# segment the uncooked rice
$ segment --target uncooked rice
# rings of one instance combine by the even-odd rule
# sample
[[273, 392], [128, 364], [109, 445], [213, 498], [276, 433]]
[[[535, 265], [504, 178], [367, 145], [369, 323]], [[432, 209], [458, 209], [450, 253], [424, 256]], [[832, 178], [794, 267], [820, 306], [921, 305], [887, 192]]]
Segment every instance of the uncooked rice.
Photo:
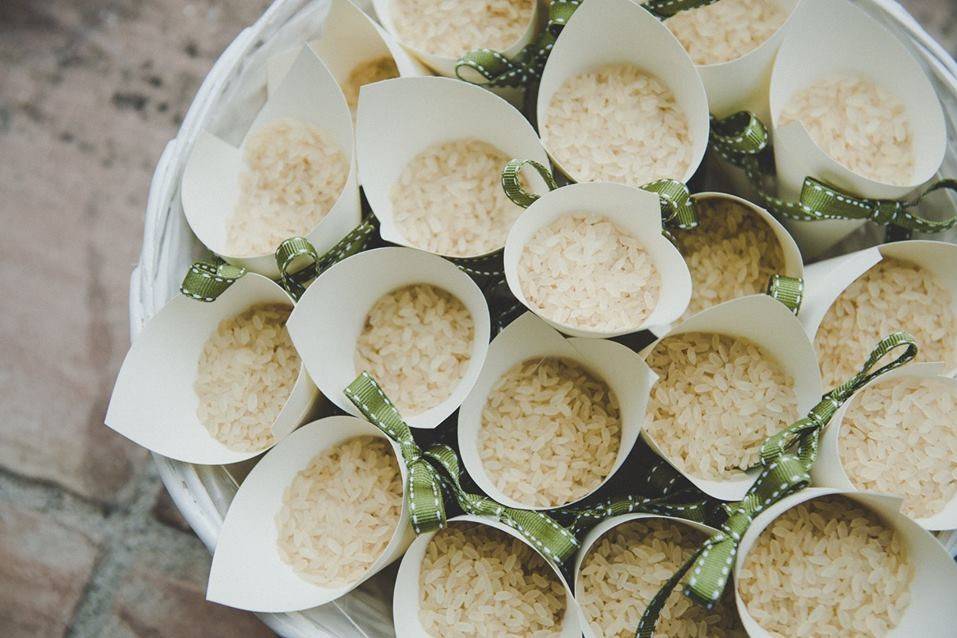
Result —
[[761, 626], [776, 638], [832, 638], [836, 636], [883, 637], [897, 625], [910, 600], [910, 585], [913, 573], [902, 538], [873, 512], [857, 502], [840, 495], [829, 495], [805, 502], [787, 511], [762, 532], [748, 554], [737, 579], [738, 591], [750, 614]]
[[950, 367], [957, 366], [957, 315], [953, 310], [951, 294], [934, 274], [912, 263], [886, 257], [850, 285], [829, 308], [817, 332], [814, 342], [819, 358], [825, 389], [833, 388], [856, 374], [878, 342], [895, 331], [907, 331], [915, 337], [919, 346], [918, 359], [922, 361], [943, 361]]
[[571, 360], [548, 357], [528, 360], [513, 367], [500, 378], [489, 394], [482, 412], [482, 421], [478, 439], [479, 454], [484, 469], [496, 487], [511, 498], [527, 506], [542, 507], [557, 507], [576, 501], [596, 489], [609, 474], [618, 454], [621, 436], [621, 422], [618, 401], [606, 382]]
[[419, 585], [419, 619], [427, 634], [433, 638], [472, 638], [488, 636], [507, 638], [547, 638], [560, 636], [566, 607], [566, 592], [559, 579], [543, 558], [525, 543], [500, 530], [488, 526], [455, 522], [436, 533], [429, 543], [421, 565]]
[[681, 471], [696, 477], [714, 480], [725, 480], [741, 477], [741, 472], [758, 463], [761, 444], [769, 436], [787, 427], [799, 417], [793, 379], [764, 349], [744, 338], [712, 333], [685, 333], [665, 338], [657, 344], [647, 358], [647, 363], [659, 376], [658, 382], [652, 387], [645, 430], [653, 438], [670, 462]]
[[413, 158], [406, 166], [390, 192], [395, 224], [410, 245], [440, 255], [454, 257], [475, 257], [503, 248], [509, 229], [523, 210], [507, 198], [501, 184], [502, 170], [510, 158], [494, 146], [477, 139], [459, 139], [430, 146]]
[[873, 383], [853, 398], [842, 421], [839, 448], [842, 467], [857, 489], [896, 494], [904, 498], [902, 512], [916, 518], [928, 517], [939, 513], [957, 494], [957, 420], [953, 417], [957, 409], [957, 385], [950, 380], [906, 376], [883, 380]]
[[382, 437], [358, 436], [346, 440], [318, 454], [305, 469], [299, 472], [284, 492], [282, 508], [276, 516], [277, 547], [281, 560], [292, 567], [301, 578], [321, 587], [337, 587], [356, 582], [365, 576], [371, 566], [385, 551], [400, 521], [403, 493], [401, 474], [392, 446]]
[[417, 415], [445, 401], [463, 377], [470, 361], [474, 331], [473, 317], [460, 300], [444, 290], [428, 284], [416, 284], [395, 290], [378, 299], [370, 310], [356, 344], [355, 363], [356, 370], [370, 372], [393, 402], [405, 416]]
[[271, 429], [294, 387], [300, 368], [300, 359], [284, 326], [292, 308], [282, 305], [257, 305], [236, 316], [221, 321], [212, 335], [206, 340], [198, 361], [197, 377], [194, 386], [198, 401], [197, 415], [210, 434], [229, 449], [242, 452], [258, 452], [276, 443]]
[[405, 45], [428, 54], [457, 59], [470, 51], [482, 48], [503, 51], [520, 41], [533, 16], [535, 0], [391, 0], [391, 14], [397, 36]]
[[343, 89], [350, 110], [354, 113], [358, 103], [359, 93], [362, 86], [385, 80], [399, 77], [399, 72], [394, 59], [391, 55], [385, 55], [361, 62], [353, 68], [344, 84]]
[[676, 36], [697, 65], [715, 64], [735, 60], [750, 52], [769, 39], [784, 23], [787, 16], [775, 0], [719, 0], [712, 4], [682, 11], [663, 22]]
[[245, 143], [244, 163], [239, 182], [240, 193], [235, 209], [227, 220], [226, 251], [233, 256], [248, 257], [273, 253], [281, 242], [293, 236], [306, 236], [322, 221], [334, 205], [343, 189], [349, 173], [348, 163], [343, 151], [326, 132], [299, 120], [284, 118], [265, 125], [252, 134]]
[[524, 246], [518, 265], [519, 285], [531, 308], [548, 319], [574, 328], [612, 331], [637, 329], [653, 311], [658, 304], [661, 282], [659, 272], [641, 242], [607, 218], [595, 214], [575, 213], [565, 215], [537, 231]]
[[[682, 566], [705, 539], [705, 534], [683, 523], [659, 518], [643, 518], [620, 524], [604, 534], [592, 547], [582, 562], [580, 577], [581, 588], [577, 598], [596, 638], [633, 638], [639, 621], [648, 604], [670, 577]], [[736, 612], [731, 587], [713, 611], [693, 603], [677, 589], [670, 595], [661, 611], [655, 635], [683, 638], [737, 638], [746, 636]]]
[[684, 318], [707, 308], [739, 297], [765, 292], [771, 275], [784, 272], [784, 257], [780, 242], [769, 224], [750, 208], [734, 201], [720, 198], [697, 200], [696, 207], [700, 224], [695, 230], [675, 232], [677, 244], [688, 266], [692, 279], [692, 297]]
[[914, 177], [915, 159], [910, 124], [904, 104], [892, 93], [865, 78], [845, 75], [833, 75], [821, 79], [792, 96], [780, 116], [780, 126], [798, 120], [804, 125], [813, 141], [831, 158], [857, 174], [879, 182], [895, 185], [909, 185]]
[[613, 182], [639, 187], [657, 179], [668, 178], [683, 181], [692, 160], [692, 144], [686, 115], [665, 83], [630, 64], [617, 64], [602, 67], [567, 79], [555, 93], [546, 109], [541, 132], [543, 141], [553, 157], [574, 180], [581, 182]]

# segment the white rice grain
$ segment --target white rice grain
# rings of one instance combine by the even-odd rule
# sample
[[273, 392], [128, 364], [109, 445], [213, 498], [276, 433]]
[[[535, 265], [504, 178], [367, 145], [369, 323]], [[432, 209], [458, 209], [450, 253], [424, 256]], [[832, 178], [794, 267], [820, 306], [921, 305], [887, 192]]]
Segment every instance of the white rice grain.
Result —
[[362, 86], [389, 79], [398, 78], [400, 75], [394, 59], [390, 54], [363, 61], [353, 68], [343, 86], [343, 91], [348, 105], [354, 116], [358, 103], [359, 93]]
[[675, 34], [696, 65], [716, 64], [738, 59], [758, 47], [771, 37], [785, 22], [787, 15], [775, 0], [719, 0], [713, 4], [682, 11], [664, 21], [665, 25]]

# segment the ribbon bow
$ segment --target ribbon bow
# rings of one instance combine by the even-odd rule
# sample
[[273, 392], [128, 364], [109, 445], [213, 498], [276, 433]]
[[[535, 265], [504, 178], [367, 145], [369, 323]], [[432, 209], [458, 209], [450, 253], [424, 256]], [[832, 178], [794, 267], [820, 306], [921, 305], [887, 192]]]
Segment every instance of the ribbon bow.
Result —
[[408, 509], [413, 529], [418, 534], [427, 533], [445, 527], [446, 513], [442, 492], [451, 496], [465, 513], [491, 517], [517, 530], [525, 539], [559, 567], [575, 554], [580, 544], [571, 532], [543, 513], [506, 507], [485, 496], [466, 492], [461, 483], [461, 470], [456, 452], [446, 445], [436, 445], [423, 452], [414, 440], [410, 428], [402, 419], [400, 413], [368, 372], [363, 372], [343, 392], [369, 421], [380, 429], [399, 446], [408, 471], [407, 489]]
[[[912, 336], [904, 332], [896, 332], [880, 341], [858, 374], [823, 396], [821, 401], [809, 411], [808, 415], [765, 441], [761, 450], [761, 473], [741, 502], [723, 505], [729, 515], [718, 532], [706, 540], [702, 546], [665, 584], [648, 605], [638, 625], [637, 638], [648, 638], [653, 636], [658, 616], [668, 597], [687, 572], [691, 573], [683, 592], [696, 603], [711, 610], [723, 593], [730, 575], [741, 539], [755, 517], [781, 499], [806, 487], [810, 482], [810, 471], [816, 459], [820, 434], [841, 405], [857, 391], [872, 380], [912, 360], [917, 355], [917, 344]], [[901, 346], [905, 347], [904, 353], [875, 371], [871, 369], [885, 356]]]
[[181, 284], [180, 291], [183, 295], [199, 301], [208, 302], [214, 301], [237, 280], [247, 273], [246, 267], [230, 265], [216, 255], [196, 261], [191, 265]]

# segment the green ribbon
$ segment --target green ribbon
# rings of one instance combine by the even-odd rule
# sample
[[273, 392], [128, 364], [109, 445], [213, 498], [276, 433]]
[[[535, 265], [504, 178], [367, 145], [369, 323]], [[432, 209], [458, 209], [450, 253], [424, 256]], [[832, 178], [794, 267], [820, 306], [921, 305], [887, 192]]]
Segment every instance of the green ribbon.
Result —
[[719, 0], [647, 0], [641, 5], [648, 11], [660, 19], [665, 19], [671, 17], [680, 12], [712, 4]]
[[245, 275], [247, 271], [245, 267], [231, 265], [215, 255], [204, 259], [198, 260], [191, 265], [181, 284], [180, 292], [190, 298], [205, 302], [213, 302], [238, 279]]
[[574, 555], [580, 544], [571, 532], [543, 513], [506, 507], [485, 496], [467, 492], [461, 485], [461, 470], [456, 452], [446, 445], [436, 445], [423, 452], [414, 440], [410, 428], [402, 419], [400, 413], [368, 372], [363, 372], [343, 392], [369, 421], [381, 430], [400, 447], [408, 475], [408, 509], [413, 529], [417, 534], [427, 533], [444, 527], [446, 519], [443, 492], [453, 498], [463, 511], [470, 514], [491, 517], [513, 528], [534, 547], [559, 567]]
[[545, 182], [550, 191], [555, 190], [560, 187], [550, 169], [537, 161], [526, 159], [510, 159], [502, 170], [501, 181], [503, 189], [507, 197], [515, 204], [522, 208], [527, 208], [539, 198], [538, 194], [529, 191], [523, 187], [519, 176], [523, 168], [529, 166], [535, 169]]
[[683, 489], [660, 497], [647, 497], [633, 494], [610, 498], [596, 504], [582, 507], [562, 508], [549, 513], [563, 521], [567, 520], [566, 527], [572, 531], [576, 536], [580, 536], [605, 519], [631, 513], [644, 513], [675, 517], [707, 524], [715, 519], [718, 507], [715, 501], [704, 496], [696, 490]]
[[798, 201], [787, 201], [771, 193], [770, 179], [775, 172], [768, 131], [765, 125], [753, 113], [742, 111], [720, 120], [712, 117], [710, 143], [712, 148], [727, 161], [744, 170], [763, 205], [780, 217], [798, 221], [854, 220], [871, 221], [893, 230], [891, 234], [917, 232], [932, 234], [947, 230], [957, 225], [957, 214], [941, 221], [928, 220], [913, 212], [927, 195], [939, 190], [957, 191], [957, 180], [945, 179], [933, 183], [913, 199], [904, 200], [871, 199], [854, 196], [811, 176], [805, 178]]
[[794, 314], [798, 314], [803, 300], [805, 287], [803, 278], [794, 278], [779, 274], [775, 274], [770, 276], [766, 294], [783, 304]]
[[[896, 332], [880, 341], [858, 374], [823, 396], [821, 401], [809, 411], [807, 416], [797, 421], [785, 430], [767, 439], [761, 449], [761, 473], [742, 501], [724, 505], [729, 517], [720, 527], [665, 584], [648, 605], [638, 625], [637, 638], [649, 638], [653, 635], [658, 616], [668, 597], [687, 572], [691, 574], [683, 592], [696, 603], [711, 609], [721, 597], [731, 573], [741, 539], [755, 517], [773, 504], [809, 485], [811, 469], [816, 459], [821, 432], [841, 405], [866, 384], [889, 371], [904, 365], [915, 357], [918, 349], [915, 339], [906, 332]], [[895, 359], [873, 371], [882, 358], [902, 346], [906, 350]]]

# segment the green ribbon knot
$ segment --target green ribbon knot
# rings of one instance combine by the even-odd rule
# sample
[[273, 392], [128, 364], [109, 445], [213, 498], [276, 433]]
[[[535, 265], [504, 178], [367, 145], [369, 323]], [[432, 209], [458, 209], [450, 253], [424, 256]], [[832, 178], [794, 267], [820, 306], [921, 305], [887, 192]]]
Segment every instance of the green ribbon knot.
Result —
[[294, 299], [298, 300], [312, 281], [333, 265], [346, 258], [366, 249], [371, 241], [377, 229], [377, 222], [373, 216], [361, 223], [321, 256], [312, 244], [304, 237], [293, 237], [282, 242], [277, 249], [275, 255], [277, 266], [280, 272], [280, 283]]
[[534, 547], [559, 567], [573, 556], [580, 546], [574, 534], [543, 513], [507, 507], [483, 495], [471, 493], [465, 490], [461, 481], [462, 472], [457, 453], [447, 445], [435, 445], [423, 452], [414, 439], [410, 428], [403, 420], [398, 410], [369, 373], [364, 371], [343, 392], [371, 423], [381, 430], [398, 445], [407, 467], [407, 503], [411, 525], [416, 534], [428, 533], [443, 528], [447, 520], [443, 494], [450, 496], [464, 512], [475, 515], [491, 517], [513, 528]]
[[207, 258], [195, 261], [190, 267], [181, 284], [180, 291], [183, 295], [202, 302], [213, 302], [235, 282], [246, 274], [246, 267], [230, 265], [217, 256], [211, 256]]

